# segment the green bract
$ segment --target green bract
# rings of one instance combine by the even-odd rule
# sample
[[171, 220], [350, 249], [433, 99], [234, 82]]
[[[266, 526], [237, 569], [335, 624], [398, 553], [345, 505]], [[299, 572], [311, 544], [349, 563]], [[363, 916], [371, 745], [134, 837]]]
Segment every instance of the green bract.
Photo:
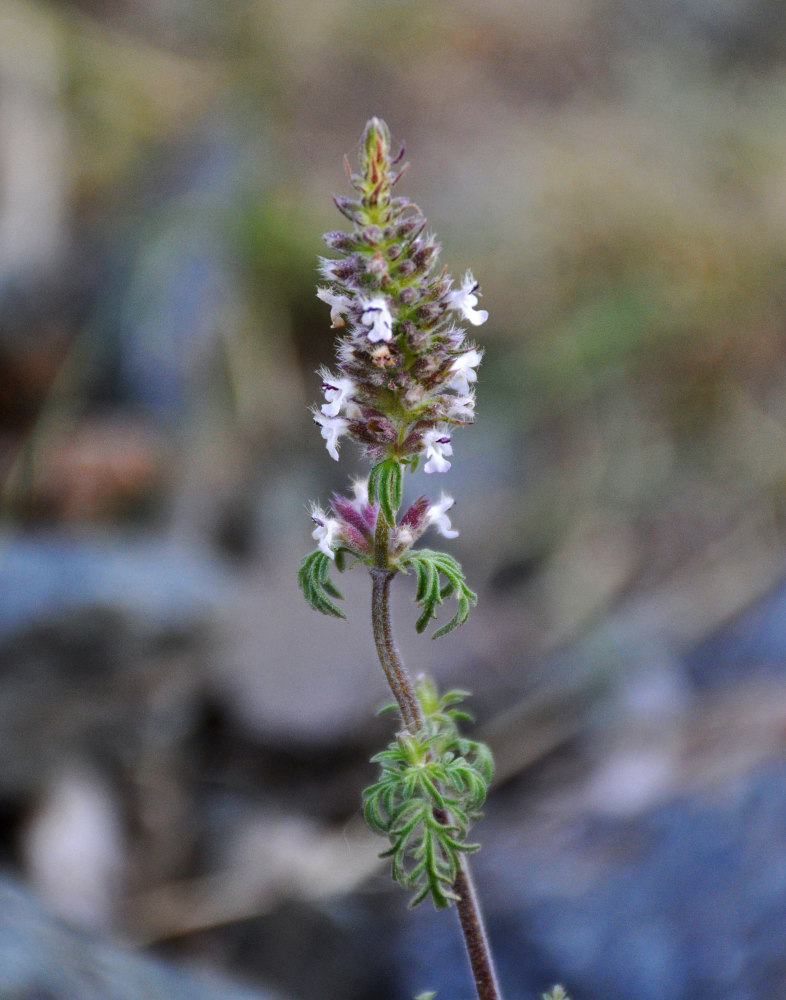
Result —
[[394, 459], [389, 459], [373, 466], [369, 475], [368, 486], [368, 492], [369, 500], [372, 504], [378, 502], [382, 513], [389, 526], [393, 527], [396, 522], [396, 513], [401, 504], [403, 472], [402, 465]]
[[340, 618], [346, 617], [343, 612], [330, 598], [342, 599], [344, 597], [329, 577], [329, 572], [332, 562], [329, 557], [319, 550], [315, 550], [302, 561], [298, 574], [298, 582], [306, 600], [313, 608], [325, 614]]
[[433, 633], [433, 638], [441, 637], [466, 621], [469, 614], [469, 608], [477, 603], [477, 595], [467, 586], [460, 564], [452, 557], [446, 553], [424, 549], [409, 551], [403, 555], [399, 561], [402, 568], [412, 567], [417, 575], [417, 590], [415, 600], [423, 610], [416, 623], [416, 631], [423, 632], [431, 619], [436, 618], [437, 608], [448, 597], [454, 597], [458, 605], [457, 611], [449, 621]]

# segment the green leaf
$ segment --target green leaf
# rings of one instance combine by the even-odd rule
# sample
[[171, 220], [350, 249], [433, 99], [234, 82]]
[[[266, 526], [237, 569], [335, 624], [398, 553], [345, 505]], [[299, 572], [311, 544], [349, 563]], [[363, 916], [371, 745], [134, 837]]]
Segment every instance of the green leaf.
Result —
[[324, 614], [340, 618], [346, 618], [345, 614], [330, 598], [342, 599], [343, 596], [329, 576], [332, 561], [322, 550], [315, 550], [303, 559], [298, 572], [298, 583], [307, 602], [315, 609]]
[[369, 503], [379, 503], [381, 512], [389, 525], [393, 527], [396, 522], [396, 514], [401, 504], [403, 488], [403, 471], [401, 463], [392, 457], [376, 465], [370, 470], [368, 485]]
[[477, 595], [467, 586], [460, 564], [449, 554], [425, 549], [407, 551], [400, 563], [402, 569], [413, 567], [417, 581], [415, 601], [423, 609], [414, 626], [419, 633], [425, 630], [432, 618], [436, 618], [438, 606], [449, 597], [454, 597], [458, 609], [448, 622], [433, 633], [433, 639], [448, 633], [466, 621], [471, 607], [477, 603]]

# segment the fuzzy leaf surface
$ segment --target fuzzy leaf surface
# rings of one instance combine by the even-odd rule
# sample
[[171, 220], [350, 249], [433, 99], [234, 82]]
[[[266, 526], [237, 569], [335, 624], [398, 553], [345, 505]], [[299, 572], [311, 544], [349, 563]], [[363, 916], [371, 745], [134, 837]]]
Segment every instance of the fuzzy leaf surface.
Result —
[[332, 561], [323, 551], [316, 549], [303, 559], [298, 574], [298, 583], [307, 602], [314, 609], [324, 614], [340, 618], [346, 618], [345, 614], [330, 598], [343, 599], [342, 595], [329, 576]]
[[396, 513], [401, 505], [403, 486], [403, 472], [401, 464], [396, 459], [387, 459], [374, 466], [369, 474], [368, 489], [369, 500], [372, 504], [378, 502], [383, 516], [391, 527], [395, 525]]
[[456, 721], [465, 714], [454, 707], [464, 692], [451, 691], [440, 697], [432, 683], [421, 679], [417, 694], [424, 708], [425, 726], [418, 734], [402, 733], [386, 748], [371, 759], [381, 767], [378, 780], [363, 793], [364, 818], [372, 830], [389, 838], [390, 846], [381, 856], [390, 858], [392, 877], [403, 887], [415, 892], [410, 904], [414, 906], [430, 896], [436, 908], [448, 907], [456, 897], [453, 888], [459, 869], [461, 854], [475, 851], [480, 846], [467, 840], [471, 823], [479, 817], [493, 771], [490, 752], [484, 744], [462, 738]]
[[467, 585], [460, 564], [451, 556], [446, 553], [425, 549], [407, 551], [400, 561], [401, 569], [413, 568], [417, 583], [415, 601], [422, 609], [415, 626], [419, 633], [424, 631], [432, 618], [436, 619], [438, 607], [451, 596], [457, 603], [457, 610], [449, 621], [434, 632], [432, 638], [436, 638], [446, 634], [466, 621], [471, 607], [477, 603], [477, 596]]

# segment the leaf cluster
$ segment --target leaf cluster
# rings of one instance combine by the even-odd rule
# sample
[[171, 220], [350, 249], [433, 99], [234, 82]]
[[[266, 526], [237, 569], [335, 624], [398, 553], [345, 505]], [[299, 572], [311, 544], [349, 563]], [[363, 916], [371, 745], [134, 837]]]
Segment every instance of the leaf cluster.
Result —
[[398, 563], [405, 572], [408, 566], [414, 569], [417, 579], [416, 603], [423, 609], [416, 623], [416, 629], [419, 633], [425, 630], [430, 620], [437, 617], [437, 608], [447, 597], [453, 597], [457, 603], [457, 610], [449, 621], [434, 632], [432, 638], [436, 638], [446, 634], [467, 620], [470, 608], [477, 603], [477, 596], [467, 585], [459, 562], [446, 553], [425, 549], [409, 550]]
[[404, 730], [386, 749], [371, 759], [381, 767], [378, 780], [363, 793], [364, 816], [372, 830], [388, 837], [391, 847], [380, 856], [390, 857], [393, 877], [401, 886], [415, 892], [410, 905], [415, 906], [430, 895], [436, 908], [444, 908], [457, 898], [453, 888], [458, 873], [461, 854], [476, 851], [480, 846], [467, 840], [471, 822], [479, 817], [493, 771], [493, 761], [489, 750], [484, 744], [463, 738], [458, 731], [457, 721], [467, 715], [452, 706], [464, 697], [464, 692], [452, 691], [440, 697], [431, 683], [422, 681], [417, 691], [425, 714], [425, 726], [416, 735]]

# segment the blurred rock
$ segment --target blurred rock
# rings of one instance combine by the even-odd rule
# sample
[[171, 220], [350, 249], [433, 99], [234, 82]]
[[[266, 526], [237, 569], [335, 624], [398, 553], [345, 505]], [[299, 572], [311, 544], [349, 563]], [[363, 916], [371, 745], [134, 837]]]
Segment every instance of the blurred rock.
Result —
[[[531, 812], [529, 817], [504, 815], [505, 803], [492, 799], [493, 822], [485, 822], [480, 832], [484, 846], [474, 863], [506, 994], [518, 997], [537, 996], [546, 984], [559, 979], [572, 995], [591, 1000], [628, 996], [641, 1000], [687, 1000], [698, 995], [707, 1000], [768, 1000], [786, 988], [782, 959], [782, 938], [786, 915], [786, 766], [783, 758], [691, 795], [679, 795], [630, 819], [608, 819], [589, 812]], [[421, 908], [401, 926], [400, 990], [405, 996], [432, 985], [455, 995], [469, 995], [470, 986], [456, 928], [443, 916]]]
[[270, 1000], [272, 994], [259, 990], [244, 989], [214, 975], [197, 975], [123, 948], [105, 937], [77, 931], [55, 921], [20, 884], [0, 875], [0, 995], [9, 1000], [133, 1000]]
[[61, 421], [61, 426], [49, 439], [45, 448], [35, 453], [36, 476], [23, 485], [24, 473], [17, 469], [17, 497], [8, 499], [19, 503], [21, 517], [27, 521], [50, 523], [97, 523], [129, 517], [150, 506], [167, 482], [171, 464], [171, 449], [164, 437], [151, 426], [128, 417], [78, 421], [69, 427], [69, 421]]
[[8, 0], [0, 11], [0, 176], [3, 180], [0, 201], [0, 291], [11, 281], [24, 280], [44, 272], [59, 260], [67, 246], [69, 136], [61, 91], [64, 86], [63, 55], [59, 48], [57, 33], [50, 19], [34, 5], [14, 0]]
[[782, 581], [762, 600], [739, 610], [729, 622], [694, 646], [686, 660], [691, 679], [700, 689], [729, 688], [744, 679], [772, 680], [783, 677], [786, 664], [786, 581]]
[[21, 838], [25, 868], [33, 885], [52, 913], [74, 925], [97, 930], [114, 926], [120, 894], [125, 854], [124, 834], [119, 794], [88, 767], [64, 768], [49, 780], [45, 793], [27, 824]]
[[[369, 619], [370, 588], [367, 570], [362, 565], [335, 578], [345, 597], [346, 622], [321, 615], [306, 607], [295, 580], [301, 555], [291, 544], [270, 571], [248, 575], [232, 606], [226, 609], [222, 644], [215, 661], [216, 690], [219, 698], [248, 730], [265, 740], [293, 749], [339, 747], [364, 741], [373, 725], [375, 712], [391, 699], [376, 657]], [[454, 682], [474, 653], [453, 636], [428, 644], [414, 630], [414, 578], [401, 577], [393, 588], [393, 604], [401, 650], [413, 673], [434, 673], [446, 683]], [[387, 731], [390, 722], [382, 721], [376, 731]], [[313, 543], [301, 541], [304, 555]]]
[[176, 630], [205, 620], [224, 599], [229, 582], [218, 563], [192, 548], [173, 545], [154, 533], [105, 535], [89, 532], [84, 534], [43, 531], [29, 534], [17, 533], [0, 536], [0, 581], [5, 597], [0, 613], [0, 639], [60, 621], [65, 628], [69, 615], [97, 609], [146, 624], [149, 634], [166, 629]]
[[[379, 844], [362, 823], [356, 820], [341, 828], [311, 820], [304, 813], [282, 813], [280, 806], [250, 807], [235, 809], [231, 823], [227, 823], [205, 844], [207, 875], [163, 885], [129, 899], [125, 911], [127, 931], [138, 941], [174, 940], [215, 930], [214, 938], [223, 936], [229, 944], [235, 936], [238, 925], [266, 918], [292, 900], [319, 909], [358, 891], [368, 876], [380, 868]], [[297, 955], [288, 957], [297, 965]]]

